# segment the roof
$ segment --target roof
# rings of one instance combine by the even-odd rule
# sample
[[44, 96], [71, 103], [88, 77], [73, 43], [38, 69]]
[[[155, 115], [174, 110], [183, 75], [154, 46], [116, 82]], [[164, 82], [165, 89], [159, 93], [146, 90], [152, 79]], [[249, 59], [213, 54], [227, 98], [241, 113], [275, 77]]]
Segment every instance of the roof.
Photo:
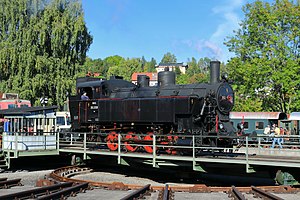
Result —
[[292, 112], [289, 117], [289, 120], [300, 120], [300, 112]]
[[285, 113], [279, 112], [230, 112], [230, 119], [264, 119], [287, 119], [287, 115]]
[[155, 67], [184, 67], [188, 68], [188, 65], [185, 63], [158, 63], [160, 64]]
[[14, 102], [18, 101], [19, 103], [24, 102], [30, 102], [30, 100], [16, 99], [2, 99], [4, 100], [0, 100], [0, 102]]
[[0, 99], [9, 99], [14, 100], [12, 99], [16, 100], [19, 99], [19, 95], [16, 93], [0, 93]]
[[157, 73], [155, 72], [142, 72], [138, 73], [140, 72], [136, 72], [132, 74], [131, 80], [133, 81], [137, 81], [137, 76], [140, 75], [147, 75], [150, 79], [150, 81], [156, 81], [158, 80], [157, 75]]
[[46, 111], [51, 110], [55, 110], [59, 107], [55, 106], [49, 106], [45, 107], [40, 106], [36, 107], [26, 107], [16, 108], [12, 108], [8, 109], [0, 110], [0, 115], [29, 115], [38, 112], [43, 112], [44, 109]]

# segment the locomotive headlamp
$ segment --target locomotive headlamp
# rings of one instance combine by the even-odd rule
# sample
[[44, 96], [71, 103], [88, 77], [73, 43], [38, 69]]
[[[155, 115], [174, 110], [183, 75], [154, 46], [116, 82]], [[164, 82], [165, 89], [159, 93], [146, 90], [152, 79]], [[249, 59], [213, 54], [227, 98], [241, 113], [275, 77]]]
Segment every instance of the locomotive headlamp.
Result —
[[228, 74], [227, 73], [223, 73], [221, 77], [223, 80], [228, 80]]
[[232, 96], [228, 95], [227, 98], [228, 101], [232, 103], [233, 103], [233, 99]]
[[221, 122], [219, 125], [220, 130], [221, 129], [225, 128], [224, 127], [224, 126]]

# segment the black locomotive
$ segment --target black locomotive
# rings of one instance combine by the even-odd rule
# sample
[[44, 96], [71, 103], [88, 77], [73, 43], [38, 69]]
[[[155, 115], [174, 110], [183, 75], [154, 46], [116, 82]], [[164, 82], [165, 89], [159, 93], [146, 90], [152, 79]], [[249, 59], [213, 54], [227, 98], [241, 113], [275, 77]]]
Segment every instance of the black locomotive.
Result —
[[[220, 79], [220, 61], [214, 61], [210, 63], [210, 83], [205, 83], [182, 85], [175, 85], [175, 73], [171, 71], [158, 72], [158, 86], [149, 87], [149, 77], [144, 75], [138, 77], [138, 81], [137, 85], [122, 79], [122, 77], [114, 76], [107, 80], [103, 80], [91, 77], [79, 78], [76, 83], [77, 95], [70, 97], [69, 102], [72, 125], [73, 130], [80, 131], [87, 131], [95, 133], [107, 133], [105, 139], [110, 150], [116, 150], [117, 146], [116, 142], [119, 133], [126, 134], [125, 140], [148, 141], [152, 141], [152, 134], [160, 135], [160, 141], [164, 144], [169, 142], [174, 145], [179, 144], [191, 144], [191, 138], [186, 141], [184, 135], [219, 136], [228, 136], [234, 134], [235, 129], [230, 122], [229, 117], [229, 113], [232, 109], [234, 104], [234, 93], [232, 88], [224, 76]], [[228, 140], [212, 139], [208, 138], [199, 138], [195, 141], [197, 146], [228, 145]], [[89, 100], [81, 100], [81, 95], [86, 92]], [[130, 151], [136, 151], [135, 147], [128, 145], [125, 147]], [[151, 153], [153, 149], [148, 146], [145, 150]], [[138, 137], [134, 134], [143, 134], [145, 137]]]

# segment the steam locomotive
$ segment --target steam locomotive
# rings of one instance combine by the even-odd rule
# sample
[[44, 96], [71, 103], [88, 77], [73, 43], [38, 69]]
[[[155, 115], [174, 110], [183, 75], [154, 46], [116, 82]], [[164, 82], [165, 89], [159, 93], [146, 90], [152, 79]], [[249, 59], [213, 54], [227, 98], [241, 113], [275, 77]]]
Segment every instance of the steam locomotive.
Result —
[[[212, 61], [210, 64], [210, 83], [204, 83], [181, 85], [175, 85], [175, 72], [166, 70], [158, 73], [158, 85], [149, 87], [149, 77], [145, 75], [138, 76], [138, 81], [137, 85], [124, 80], [118, 76], [112, 76], [109, 81], [91, 77], [78, 78], [76, 82], [77, 95], [69, 97], [69, 105], [73, 131], [100, 133], [106, 133], [104, 140], [110, 150], [117, 150], [118, 146], [116, 142], [118, 138], [118, 134], [126, 134], [122, 139], [127, 142], [126, 148], [130, 151], [137, 151], [137, 146], [130, 145], [129, 141], [133, 141], [148, 142], [153, 140], [153, 135], [157, 135], [162, 144], [187, 144], [191, 145], [191, 138], [184, 135], [217, 136], [229, 136], [234, 134], [235, 129], [230, 122], [229, 117], [229, 113], [232, 109], [234, 105], [234, 92], [224, 75], [220, 80], [220, 61]], [[230, 140], [220, 140], [208, 137], [198, 137], [195, 142], [195, 146], [206, 146], [229, 145]], [[81, 100], [81, 95], [86, 92], [90, 100]], [[153, 151], [152, 146], [146, 146], [145, 150], [150, 153]], [[136, 135], [142, 133], [142, 137]]]

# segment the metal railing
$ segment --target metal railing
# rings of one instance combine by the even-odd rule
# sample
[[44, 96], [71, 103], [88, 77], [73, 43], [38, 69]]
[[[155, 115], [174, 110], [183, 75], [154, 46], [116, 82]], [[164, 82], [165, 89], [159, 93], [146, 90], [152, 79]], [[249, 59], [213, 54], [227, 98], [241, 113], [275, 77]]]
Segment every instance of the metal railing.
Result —
[[[250, 157], [254, 155], [262, 155], [275, 156], [280, 155], [287, 156], [284, 154], [292, 155], [293, 153], [300, 158], [300, 135], [293, 135], [277, 137], [264, 135], [254, 136], [235, 136], [231, 137], [227, 136], [209, 136], [187, 135], [178, 135], [178, 138], [182, 138], [189, 139], [191, 142], [187, 145], [177, 145], [176, 143], [168, 142], [167, 137], [173, 135], [161, 135], [153, 134], [151, 140], [143, 141], [142, 139], [148, 135], [144, 134], [133, 134], [139, 139], [126, 139], [126, 133], [117, 135], [110, 143], [115, 145], [115, 151], [109, 151], [106, 140], [108, 135], [107, 133], [61, 133], [59, 134], [68, 134], [67, 141], [63, 135], [60, 135], [60, 148], [65, 148], [72, 147], [73, 151], [75, 147], [80, 147], [84, 159], [86, 159], [88, 154], [95, 150], [98, 152], [105, 151], [114, 152], [120, 165], [122, 161], [122, 157], [134, 157], [136, 156], [126, 149], [127, 146], [136, 147], [136, 151], [140, 153], [138, 157], [152, 158], [152, 167], [156, 167], [159, 159], [166, 159], [165, 155], [169, 155], [176, 151], [180, 151], [185, 153], [184, 157], [189, 158], [193, 163], [194, 169], [199, 159], [204, 155], [212, 159], [218, 158], [222, 156], [235, 155], [240, 155], [246, 166], [246, 171], [250, 173]], [[199, 146], [195, 144], [198, 139], [204, 141], [210, 140], [216, 142], [216, 146]], [[283, 142], [282, 149], [278, 149], [278, 144], [275, 144], [275, 148], [271, 148], [274, 138], [278, 139], [281, 138]], [[232, 146], [218, 145], [221, 143], [227, 143], [223, 141], [232, 142], [236, 144]], [[151, 147], [153, 151], [146, 154], [145, 147]], [[175, 155], [171, 155], [175, 159]]]
[[19, 151], [33, 151], [54, 150], [58, 150], [58, 147], [59, 141], [57, 137], [58, 134], [54, 132], [46, 132], [42, 133], [38, 132], [33, 133], [19, 132], [4, 132], [2, 136], [2, 150], [12, 152], [16, 155], [17, 155]]

